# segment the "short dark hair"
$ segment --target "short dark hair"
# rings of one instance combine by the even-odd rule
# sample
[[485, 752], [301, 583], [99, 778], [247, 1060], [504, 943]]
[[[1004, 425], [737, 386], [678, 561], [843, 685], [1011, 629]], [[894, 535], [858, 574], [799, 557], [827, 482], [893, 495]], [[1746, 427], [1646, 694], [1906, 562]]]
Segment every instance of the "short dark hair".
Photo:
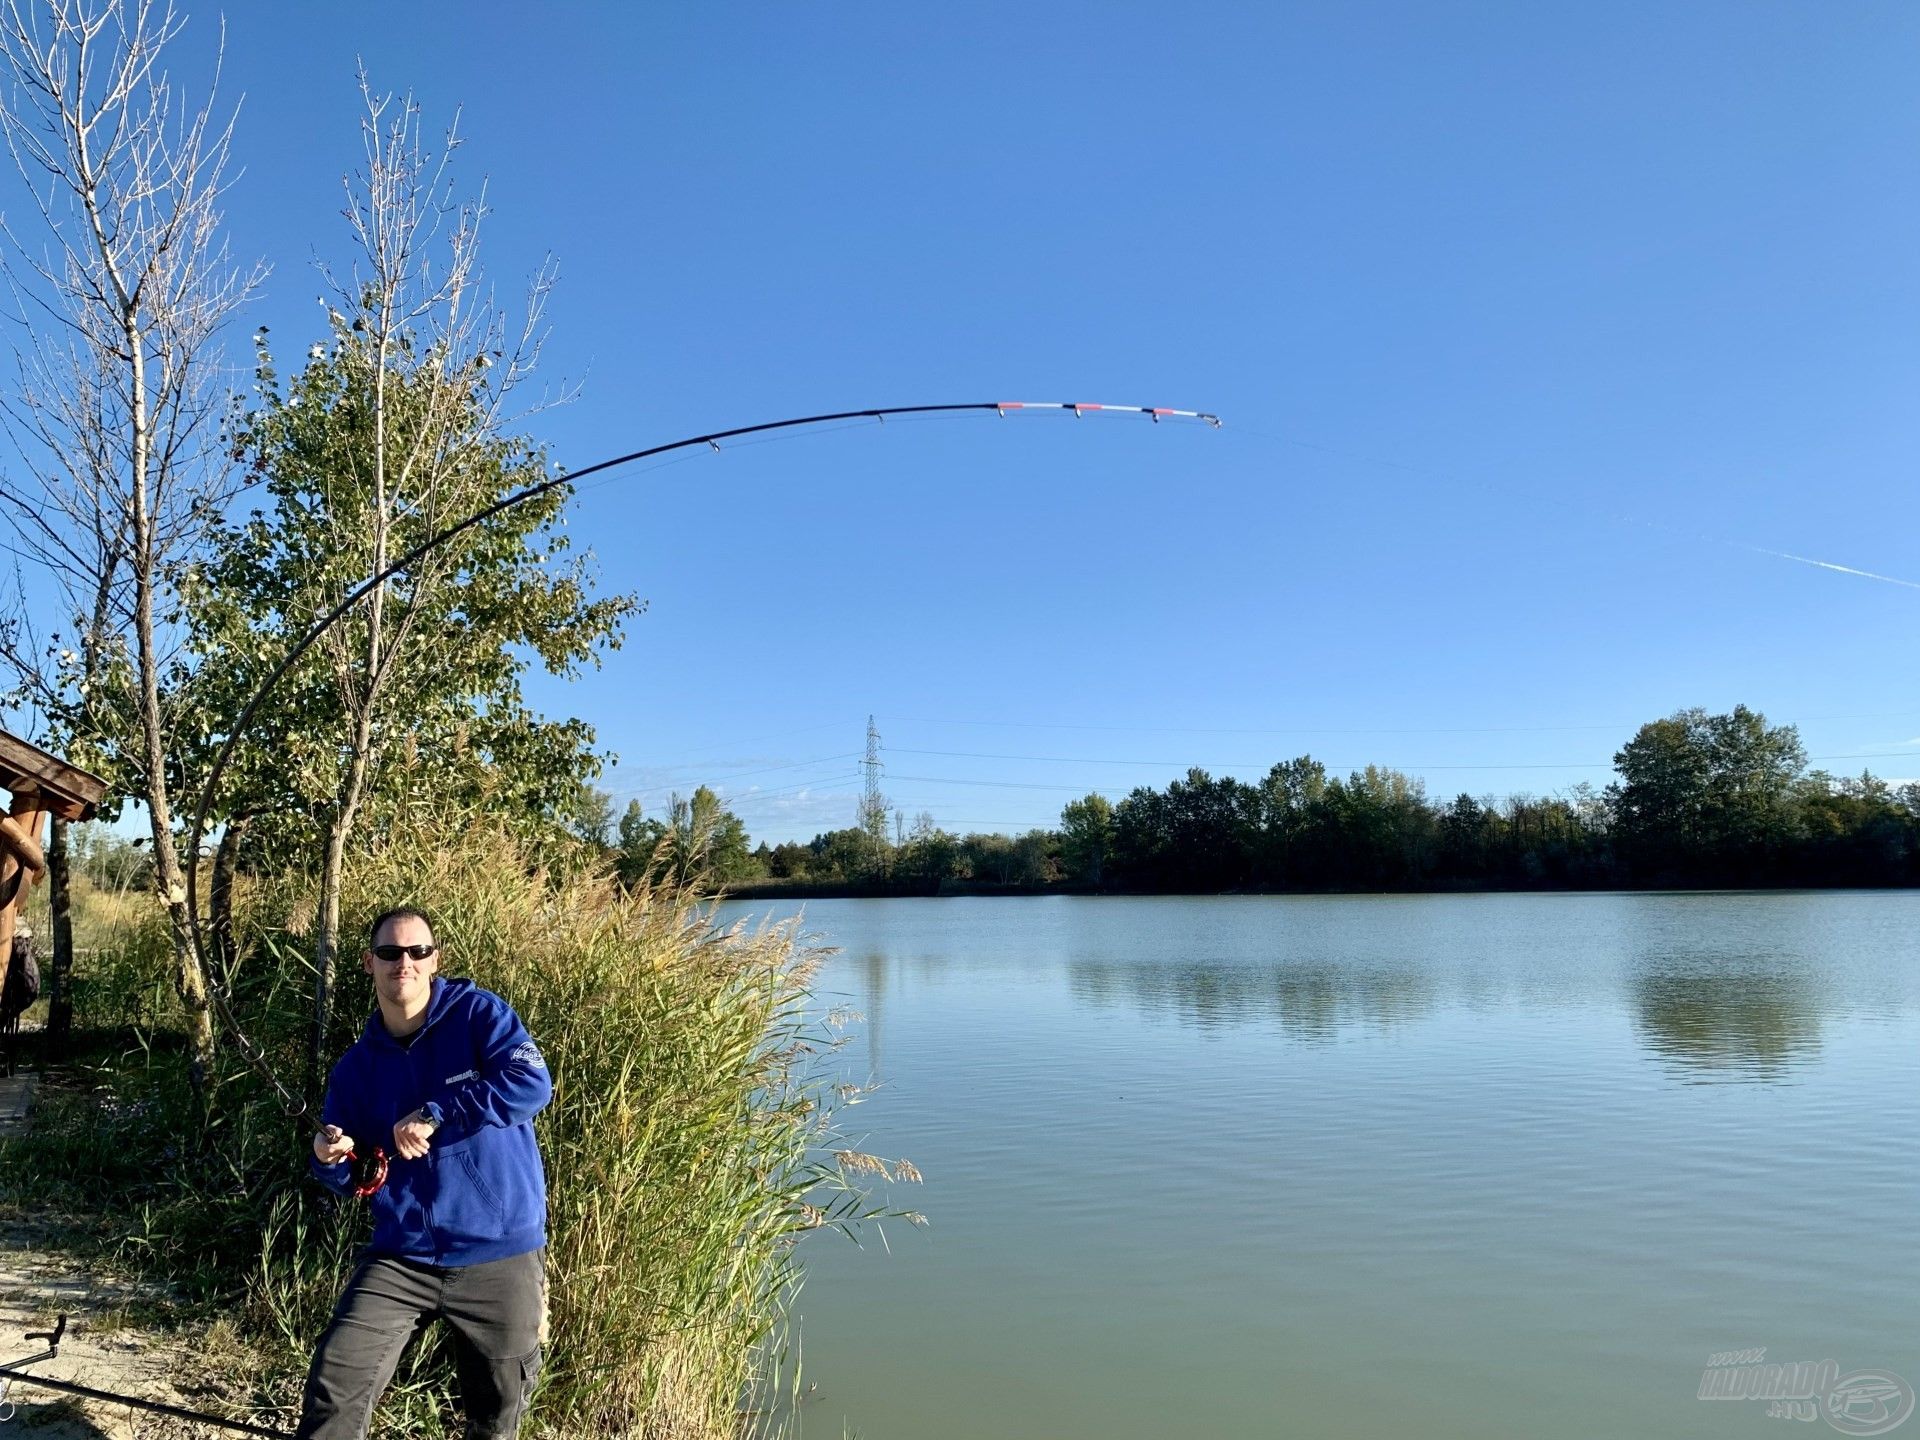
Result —
[[378, 943], [380, 932], [389, 923], [406, 918], [413, 918], [420, 921], [433, 931], [434, 927], [432, 920], [422, 909], [409, 905], [403, 905], [386, 910], [375, 917], [370, 926], [368, 942], [369, 948]]

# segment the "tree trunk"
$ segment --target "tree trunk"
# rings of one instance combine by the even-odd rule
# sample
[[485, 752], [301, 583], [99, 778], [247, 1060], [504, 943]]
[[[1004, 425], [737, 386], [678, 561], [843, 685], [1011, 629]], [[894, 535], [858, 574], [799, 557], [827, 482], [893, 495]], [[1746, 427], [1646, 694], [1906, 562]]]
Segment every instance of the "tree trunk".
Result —
[[[186, 1014], [190, 1051], [189, 1080], [203, 1112], [215, 1049], [208, 995], [180, 858], [174, 843], [168, 775], [167, 730], [160, 694], [155, 610], [158, 552], [151, 502], [152, 441], [145, 345], [137, 302], [121, 288], [119, 299], [129, 367], [131, 572], [135, 588], [134, 645], [138, 683], [136, 704], [143, 745], [156, 886], [166, 907], [172, 932], [176, 990]], [[198, 854], [188, 854], [186, 864], [198, 865]]]
[[[137, 706], [146, 772], [146, 793], [152, 842], [155, 886], [167, 910], [173, 940], [175, 989], [186, 1013], [190, 1053], [189, 1076], [195, 1095], [203, 1102], [215, 1052], [212, 1022], [205, 979], [194, 934], [194, 917], [189, 913], [181, 859], [174, 842], [170, 793], [167, 779], [166, 726], [160, 697], [155, 626], [151, 520], [145, 510], [145, 486], [137, 479], [133, 489], [134, 509], [135, 649], [138, 679]], [[144, 429], [135, 421], [135, 466], [138, 475], [145, 464]], [[137, 365], [135, 395], [144, 403]], [[197, 855], [188, 855], [186, 863], [197, 864]]]
[[70, 1035], [73, 1015], [72, 984], [73, 954], [68, 823], [55, 815], [51, 822], [51, 837], [47, 855], [49, 869], [52, 945], [49, 980], [49, 1010], [46, 1031], [47, 1050], [43, 1054], [43, 1061], [52, 1059], [54, 1048]]
[[317, 1092], [325, 1067], [328, 1032], [330, 1028], [333, 992], [338, 950], [341, 871], [343, 867], [345, 834], [337, 821], [329, 829], [323, 860], [315, 933], [315, 1002], [309, 1048], [305, 1095], [310, 1102]]
[[232, 900], [239, 848], [250, 818], [238, 815], [228, 821], [216, 853], [210, 888], [210, 925], [216, 961], [221, 971], [222, 983], [229, 985], [238, 957], [232, 911]]
[[346, 843], [354, 823], [364, 788], [367, 766], [365, 754], [370, 738], [370, 715], [364, 711], [356, 728], [356, 745], [339, 805], [329, 826], [321, 871], [315, 940], [315, 1006], [309, 1046], [306, 1097], [310, 1102], [317, 1096], [322, 1079], [327, 1072], [326, 1059], [339, 947], [341, 890]]
[[[323, 858], [315, 940], [315, 1010], [309, 1050], [306, 1096], [310, 1103], [318, 1096], [325, 1064], [339, 942], [340, 894], [346, 843], [354, 825], [368, 778], [374, 716], [382, 685], [386, 584], [376, 585], [367, 603], [367, 638], [364, 689], [356, 694], [351, 675], [343, 676], [343, 689], [355, 711], [350, 761], [328, 832]], [[383, 299], [378, 340], [375, 349], [374, 402], [374, 523], [372, 573], [376, 575], [386, 568], [391, 519], [388, 509], [385, 444], [387, 371], [385, 361], [391, 330], [390, 296]]]

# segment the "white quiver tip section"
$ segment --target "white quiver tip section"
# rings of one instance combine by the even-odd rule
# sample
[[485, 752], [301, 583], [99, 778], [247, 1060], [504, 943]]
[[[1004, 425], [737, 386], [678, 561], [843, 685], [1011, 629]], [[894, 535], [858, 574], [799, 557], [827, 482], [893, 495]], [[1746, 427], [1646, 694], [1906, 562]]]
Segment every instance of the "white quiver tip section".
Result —
[[1211, 413], [1165, 407], [1152, 407], [1086, 402], [999, 402], [995, 408], [1004, 416], [1010, 412], [1028, 410], [1056, 410], [1071, 411], [1078, 419], [1095, 412], [1112, 412], [1126, 414], [1146, 414], [1157, 424], [1163, 419], [1191, 419], [1201, 421], [1216, 429], [1221, 428], [1222, 423], [1219, 417]]

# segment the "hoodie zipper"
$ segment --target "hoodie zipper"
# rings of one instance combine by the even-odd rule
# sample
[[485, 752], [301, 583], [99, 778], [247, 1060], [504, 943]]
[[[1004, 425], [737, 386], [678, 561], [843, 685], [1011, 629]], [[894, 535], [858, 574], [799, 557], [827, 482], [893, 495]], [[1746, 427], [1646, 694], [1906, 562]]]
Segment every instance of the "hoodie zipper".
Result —
[[[421, 1083], [419, 1072], [420, 1053], [427, 1025], [423, 1024], [406, 1051], [411, 1076], [414, 1082], [414, 1094], [425, 1094], [425, 1088]], [[443, 1257], [445, 1247], [436, 1232], [432, 1198], [423, 1201], [423, 1210], [429, 1241], [436, 1263]], [[430, 1179], [428, 1188], [430, 1197], [437, 1197], [439, 1185], [436, 1151], [430, 1146], [426, 1155]]]
[[[379, 1026], [386, 1043], [399, 1050], [410, 1077], [414, 1082], [414, 1093], [427, 1093], [419, 1077], [420, 1056], [426, 1032], [438, 1017], [433, 1012], [430, 1001], [429, 1013], [409, 1044], [403, 1048], [383, 1027], [378, 1010], [370, 1019], [369, 1026]], [[445, 1246], [436, 1231], [432, 1201], [423, 1198], [422, 1208], [428, 1240], [437, 1263], [445, 1255]], [[436, 1196], [438, 1191], [437, 1153], [430, 1147], [426, 1157], [431, 1178], [429, 1189]], [[433, 998], [438, 999], [441, 992], [439, 986], [445, 982], [437, 982]]]

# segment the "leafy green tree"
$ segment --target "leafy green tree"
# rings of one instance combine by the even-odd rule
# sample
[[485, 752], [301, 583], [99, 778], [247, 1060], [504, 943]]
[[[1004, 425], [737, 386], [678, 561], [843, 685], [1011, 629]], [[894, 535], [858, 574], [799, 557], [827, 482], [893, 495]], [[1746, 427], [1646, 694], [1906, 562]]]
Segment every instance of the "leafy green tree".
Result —
[[1214, 778], [1202, 769], [1194, 768], [1182, 779], [1169, 784], [1166, 794], [1170, 847], [1166, 857], [1166, 872], [1177, 889], [1218, 889], [1245, 886], [1251, 878], [1253, 850], [1259, 827], [1259, 802], [1256, 790], [1231, 777]]
[[1307, 755], [1273, 765], [1259, 787], [1255, 870], [1261, 884], [1284, 885], [1309, 868], [1307, 849], [1313, 809], [1325, 793], [1327, 777], [1324, 765]]
[[1797, 840], [1801, 853], [1794, 868], [1797, 878], [1824, 883], [1911, 884], [1916, 853], [1920, 853], [1920, 834], [1913, 809], [1884, 781], [1865, 773], [1856, 779], [1838, 778], [1817, 770], [1795, 782], [1793, 798]]
[[960, 842], [957, 836], [937, 827], [930, 813], [923, 811], [916, 819], [895, 861], [895, 874], [913, 888], [935, 894], [946, 881], [957, 877], [960, 855]]
[[555, 817], [569, 833], [596, 852], [607, 855], [612, 851], [616, 828], [612, 794], [583, 781], [558, 800]]
[[[251, 817], [267, 851], [313, 854], [323, 897], [316, 938], [321, 993], [329, 996], [338, 936], [339, 875], [347, 846], [369, 805], [381, 819], [482, 805], [523, 822], [564, 817], [600, 764], [585, 721], [542, 719], [525, 705], [521, 682], [532, 658], [565, 676], [618, 642], [619, 623], [634, 607], [626, 597], [589, 598], [584, 565], [566, 562], [564, 486], [471, 529], [359, 603], [288, 675], [255, 721], [224, 798], [229, 816]], [[278, 389], [263, 353], [264, 398], [239, 437], [269, 505], [221, 531], [218, 553], [201, 574], [189, 610], [195, 646], [216, 665], [233, 713], [281, 657], [286, 640], [390, 560], [447, 524], [546, 476], [544, 456], [524, 441], [490, 435], [479, 397], [435, 361], [419, 365], [403, 344], [386, 361], [369, 355], [361, 331], [339, 317], [333, 339], [286, 390]], [[440, 453], [430, 478], [401, 463], [421, 444]], [[376, 403], [370, 365], [387, 370]], [[315, 1056], [324, 1042], [321, 1004], [316, 1011]], [[428, 440], [418, 429], [465, 431]], [[395, 447], [384, 465], [373, 462], [381, 446]]]
[[1614, 757], [1620, 781], [1607, 790], [1615, 837], [1625, 859], [1642, 878], [1753, 878], [1792, 838], [1794, 784], [1806, 762], [1795, 726], [1769, 726], [1763, 716], [1742, 706], [1720, 716], [1695, 707], [1643, 726]]
[[1494, 871], [1495, 878], [1520, 884], [1567, 883], [1587, 877], [1586, 859], [1597, 840], [1575, 802], [1559, 797], [1510, 796], [1498, 826], [1504, 851], [1503, 865]]
[[662, 822], [646, 817], [639, 800], [630, 800], [618, 823], [616, 846], [616, 872], [621, 880], [629, 886], [637, 884], [653, 872], [656, 857], [666, 837], [668, 827]]
[[[543, 451], [503, 429], [504, 406], [537, 355], [544, 276], [517, 331], [476, 294], [479, 206], [454, 201], [444, 161], [422, 142], [417, 108], [366, 94], [366, 167], [349, 187], [347, 217], [360, 251], [354, 280], [339, 287], [326, 341], [313, 345], [300, 375], [283, 387], [260, 336], [259, 403], [237, 426], [233, 445], [267, 504], [219, 530], [218, 551], [188, 595], [194, 645], [233, 692], [230, 715], [283, 655], [286, 644], [355, 588], [445, 527], [550, 476]], [[525, 706], [521, 680], [532, 661], [564, 677], [617, 643], [629, 597], [589, 598], [586, 571], [560, 531], [569, 487], [562, 486], [465, 531], [364, 596], [287, 677], [255, 724], [223, 800], [229, 817], [253, 819], [261, 845], [311, 854], [319, 879], [309, 1085], [322, 1073], [340, 936], [340, 883], [346, 849], [369, 807], [380, 817], [437, 817], [480, 806], [525, 825], [546, 823], [572, 803], [600, 765], [584, 721], [544, 721]]]
[[1035, 887], [1053, 883], [1059, 879], [1059, 835], [1055, 832], [1036, 827], [1014, 840], [1015, 878], [1020, 885]]
[[1461, 793], [1439, 820], [1443, 866], [1454, 878], [1476, 880], [1486, 878], [1498, 857], [1502, 827], [1501, 817], [1495, 811], [1478, 803], [1472, 796]]
[[758, 873], [743, 822], [726, 807], [712, 789], [700, 785], [689, 798], [672, 796], [667, 829], [667, 853], [674, 878], [683, 884], [707, 878], [723, 884], [745, 879]]
[[996, 833], [975, 833], [965, 837], [961, 844], [963, 862], [970, 877], [976, 881], [999, 885], [1012, 885], [1022, 879], [1023, 863], [1012, 837]]
[[1101, 884], [1114, 838], [1113, 806], [1103, 794], [1090, 793], [1082, 799], [1068, 803], [1061, 812], [1061, 860], [1069, 877], [1081, 883], [1097, 887]]
[[1215, 778], [1198, 767], [1171, 783], [1164, 794], [1139, 786], [1114, 809], [1113, 864], [1130, 888], [1184, 891], [1232, 888], [1248, 883], [1259, 826], [1258, 792], [1230, 777]]
[[1624, 856], [1643, 875], [1675, 870], [1686, 856], [1697, 851], [1708, 830], [1706, 815], [1710, 761], [1701, 731], [1706, 712], [1696, 709], [1647, 723], [1613, 757], [1620, 780], [1607, 790], [1613, 823]]
[[1124, 883], [1131, 889], [1152, 889], [1164, 885], [1174, 844], [1170, 810], [1166, 797], [1149, 786], [1137, 786], [1115, 807], [1110, 863]]
[[1769, 726], [1763, 716], [1740, 704], [1730, 714], [1707, 716], [1704, 729], [1709, 765], [1710, 842], [1728, 857], [1751, 857], [1779, 849], [1791, 836], [1790, 791], [1806, 764], [1806, 753], [1795, 726]]
[[817, 835], [808, 845], [813, 858], [810, 870], [816, 879], [855, 881], [868, 877], [872, 853], [871, 838], [865, 828], [851, 827]]
[[1437, 845], [1436, 823], [1419, 781], [1391, 769], [1371, 765], [1342, 779], [1331, 780], [1311, 811], [1309, 829], [1315, 851], [1320, 858], [1319, 873], [1333, 883], [1376, 889], [1413, 885], [1425, 880]]
[[766, 871], [770, 878], [800, 880], [809, 878], [812, 866], [813, 853], [807, 846], [792, 842], [785, 842], [773, 847], [766, 861]]

